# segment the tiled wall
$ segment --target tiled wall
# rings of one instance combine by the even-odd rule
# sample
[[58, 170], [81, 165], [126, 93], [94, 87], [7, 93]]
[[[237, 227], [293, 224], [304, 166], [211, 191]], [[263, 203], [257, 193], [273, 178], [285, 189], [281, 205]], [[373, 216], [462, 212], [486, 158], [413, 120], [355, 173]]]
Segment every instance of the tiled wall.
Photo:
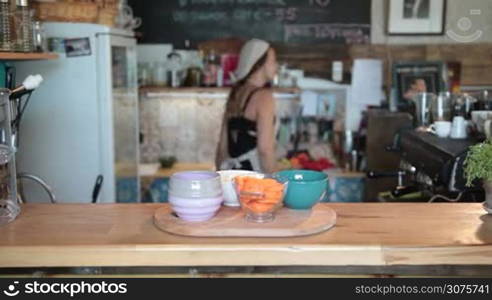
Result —
[[218, 141], [222, 115], [224, 110], [225, 96], [220, 96], [205, 98], [195, 95], [183, 94], [183, 96], [171, 96], [163, 94], [156, 97], [143, 97], [140, 103], [140, 125], [141, 131], [144, 135], [144, 141], [141, 147], [141, 161], [145, 163], [157, 162], [160, 156], [167, 155], [175, 155], [179, 161], [190, 162], [213, 162]]
[[[140, 131], [145, 136], [140, 149], [141, 163], [153, 163], [158, 162], [160, 156], [172, 155], [182, 162], [192, 162], [201, 163], [214, 162], [216, 149], [218, 142], [227, 93], [191, 93], [170, 92], [166, 93], [142, 93], [140, 97]], [[295, 113], [298, 97], [291, 100], [277, 101], [277, 114], [282, 116], [288, 114]]]

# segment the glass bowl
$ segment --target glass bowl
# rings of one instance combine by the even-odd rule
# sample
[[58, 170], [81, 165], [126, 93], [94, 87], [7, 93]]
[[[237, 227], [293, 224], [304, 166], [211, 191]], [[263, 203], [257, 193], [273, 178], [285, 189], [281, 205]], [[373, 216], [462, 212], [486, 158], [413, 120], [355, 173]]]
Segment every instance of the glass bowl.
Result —
[[236, 176], [250, 176], [259, 178], [263, 178], [264, 174], [252, 171], [242, 170], [225, 170], [221, 171], [218, 171], [221, 177], [224, 202], [223, 204], [226, 206], [235, 207], [239, 207], [240, 203], [235, 188], [233, 180]]
[[[234, 179], [235, 192], [236, 191], [242, 210], [244, 211], [246, 220], [252, 222], [263, 223], [275, 221], [275, 212], [283, 206], [283, 201], [287, 187], [287, 183], [283, 183], [271, 177], [267, 177], [262, 179], [248, 176], [239, 176]], [[248, 184], [241, 183], [241, 178], [248, 178]]]

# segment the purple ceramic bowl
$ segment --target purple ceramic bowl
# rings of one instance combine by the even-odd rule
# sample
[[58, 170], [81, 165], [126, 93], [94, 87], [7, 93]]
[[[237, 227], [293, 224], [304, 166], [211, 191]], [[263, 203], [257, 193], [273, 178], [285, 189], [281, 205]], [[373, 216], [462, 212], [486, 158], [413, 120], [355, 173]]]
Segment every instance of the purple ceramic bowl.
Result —
[[222, 189], [220, 176], [217, 172], [203, 171], [189, 171], [185, 172], [179, 172], [172, 175], [170, 179], [169, 190], [169, 194], [175, 196], [182, 198], [210, 198], [222, 195]]
[[210, 198], [189, 198], [177, 197], [170, 194], [169, 201], [173, 211], [177, 214], [179, 218], [186, 221], [195, 222], [206, 221], [212, 218], [217, 212], [220, 208], [223, 201], [222, 196]]
[[220, 205], [223, 201], [223, 197], [221, 196], [210, 198], [190, 198], [178, 197], [170, 194], [169, 198], [169, 202], [174, 206], [184, 207], [197, 208], [204, 208], [212, 206]]
[[215, 216], [216, 212], [220, 209], [221, 205], [209, 207], [203, 208], [186, 208], [177, 206], [173, 206], [173, 211], [177, 214], [179, 218], [185, 221], [194, 222], [199, 222], [206, 221], [210, 219]]

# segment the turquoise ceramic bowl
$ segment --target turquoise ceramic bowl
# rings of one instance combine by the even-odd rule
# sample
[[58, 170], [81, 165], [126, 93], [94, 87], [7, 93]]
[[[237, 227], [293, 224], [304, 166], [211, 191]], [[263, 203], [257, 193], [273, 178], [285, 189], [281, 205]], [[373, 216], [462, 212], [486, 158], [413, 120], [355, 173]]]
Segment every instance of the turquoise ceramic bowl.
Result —
[[328, 185], [328, 177], [325, 173], [307, 170], [286, 170], [274, 174], [275, 178], [282, 182], [288, 182], [286, 194], [284, 198], [284, 205], [289, 208], [294, 209], [311, 209], [316, 204], [322, 200], [326, 193]]

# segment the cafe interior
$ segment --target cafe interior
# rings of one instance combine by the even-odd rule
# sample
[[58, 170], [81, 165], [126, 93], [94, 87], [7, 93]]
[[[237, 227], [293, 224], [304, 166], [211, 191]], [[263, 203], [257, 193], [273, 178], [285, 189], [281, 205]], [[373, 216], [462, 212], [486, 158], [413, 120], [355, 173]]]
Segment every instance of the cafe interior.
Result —
[[[292, 275], [355, 276], [492, 276], [492, 3], [487, 0], [312, 0], [308, 1], [288, 0], [0, 0], [0, 171], [0, 274], [35, 275], [72, 274], [83, 276], [157, 274], [163, 276], [275, 276]], [[235, 103], [241, 106], [240, 116], [232, 112]]]

